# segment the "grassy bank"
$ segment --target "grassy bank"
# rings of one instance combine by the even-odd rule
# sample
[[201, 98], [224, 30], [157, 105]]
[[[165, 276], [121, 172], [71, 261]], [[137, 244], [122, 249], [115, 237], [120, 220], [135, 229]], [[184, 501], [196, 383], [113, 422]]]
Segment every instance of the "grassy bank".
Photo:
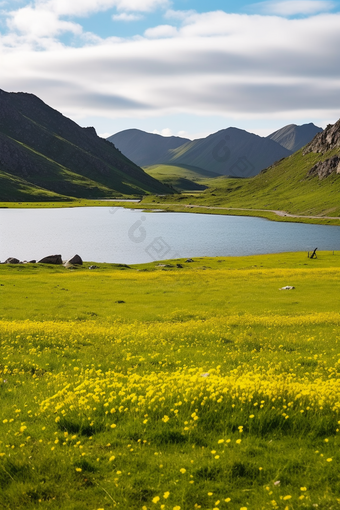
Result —
[[[135, 266], [97, 264], [98, 269], [88, 270], [89, 263], [76, 270], [40, 265], [0, 266], [1, 331], [0, 378], [0, 507], [6, 509], [38, 509], [92, 510], [117, 508], [145, 510], [240, 509], [331, 509], [340, 507], [340, 484], [338, 475], [340, 414], [339, 381], [340, 338], [339, 289], [340, 253], [322, 253], [313, 261], [304, 253], [235, 258], [201, 258], [192, 263], [172, 263]], [[296, 287], [291, 291], [278, 290], [287, 284]]]
[[153, 209], [162, 210], [165, 212], [177, 212], [207, 214], [240, 216], [261, 217], [272, 221], [285, 222], [315, 224], [340, 226], [340, 219], [334, 219], [319, 217], [311, 218], [300, 216], [297, 217], [284, 215], [280, 215], [268, 210], [264, 210], [241, 208], [235, 208], [222, 206], [194, 205], [193, 200], [197, 203], [197, 196], [190, 194], [177, 196], [173, 195], [169, 204], [163, 197], [145, 197], [141, 202], [130, 202], [129, 199], [118, 201], [120, 200], [70, 200], [63, 202], [1, 202], [0, 209], [17, 208], [34, 209], [57, 208], [94, 207], [122, 207], [132, 209], [140, 209], [152, 212]]
[[296, 215], [283, 214], [279, 214], [273, 211], [262, 209], [252, 209], [220, 206], [196, 205], [192, 202], [198, 202], [197, 197], [191, 194], [185, 196], [177, 197], [177, 202], [168, 203], [157, 198], [150, 200], [150, 198], [143, 200], [141, 203], [131, 206], [131, 208], [140, 208], [151, 211], [156, 208], [168, 212], [177, 212], [222, 215], [258, 217], [270, 220], [271, 221], [296, 223], [315, 224], [340, 226], [340, 218], [333, 217], [329, 218], [320, 216], [312, 217]]
[[34, 209], [57, 208], [89, 207], [130, 207], [134, 207], [134, 202], [130, 202], [130, 200], [139, 200], [139, 198], [129, 197], [129, 198], [118, 200], [120, 199], [108, 199], [104, 200], [98, 199], [67, 199], [64, 201], [53, 201], [45, 202], [33, 201], [11, 202], [0, 202], [0, 209], [12, 209], [17, 208]]

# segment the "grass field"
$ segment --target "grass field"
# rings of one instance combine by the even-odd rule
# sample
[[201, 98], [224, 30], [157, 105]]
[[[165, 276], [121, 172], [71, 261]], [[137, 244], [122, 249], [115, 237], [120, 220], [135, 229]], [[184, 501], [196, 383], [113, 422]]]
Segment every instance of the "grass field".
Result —
[[[137, 510], [181, 510], [336, 509], [340, 506], [339, 446], [340, 414], [340, 253], [322, 252], [315, 261], [302, 253], [233, 258], [201, 258], [192, 263], [166, 261], [173, 268], [153, 264], [134, 266], [99, 264], [97, 270], [88, 270], [89, 263], [78, 269], [37, 265], [0, 265], [0, 509], [108, 510], [114, 508]], [[287, 284], [296, 287], [290, 291], [278, 290]]]
[[[143, 168], [147, 173], [156, 179], [166, 184], [171, 186], [179, 192], [186, 191], [201, 191], [207, 188], [211, 185], [211, 179], [218, 177], [218, 174], [204, 170], [200, 168], [188, 166], [180, 166], [159, 164]], [[204, 179], [205, 184], [200, 183]]]

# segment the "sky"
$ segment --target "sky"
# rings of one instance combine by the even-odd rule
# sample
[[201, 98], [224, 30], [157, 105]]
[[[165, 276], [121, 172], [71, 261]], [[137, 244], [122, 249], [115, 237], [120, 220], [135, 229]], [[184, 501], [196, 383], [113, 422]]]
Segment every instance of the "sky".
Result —
[[265, 136], [288, 124], [302, 124], [312, 122], [321, 127], [335, 123], [340, 117], [340, 1], [292, 0], [273, 1], [181, 0], [0, 0], [0, 88], [8, 92], [26, 92], [35, 94], [45, 102], [82, 126], [94, 126], [100, 136], [107, 137], [125, 129], [136, 128], [169, 136], [173, 135], [196, 139], [225, 128], [232, 126]]

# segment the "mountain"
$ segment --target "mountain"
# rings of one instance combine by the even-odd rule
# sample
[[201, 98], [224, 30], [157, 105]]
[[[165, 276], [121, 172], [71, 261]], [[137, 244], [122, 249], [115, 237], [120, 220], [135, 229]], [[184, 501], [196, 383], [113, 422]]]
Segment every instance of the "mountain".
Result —
[[288, 156], [292, 153], [275, 142], [243, 130], [231, 127], [220, 131], [205, 138], [188, 142], [177, 149], [169, 150], [167, 164], [186, 165], [191, 165], [223, 175], [235, 177], [250, 177], [255, 175], [276, 161]]
[[157, 134], [149, 133], [136, 129], [128, 129], [111, 136], [107, 140], [114, 144], [118, 149], [130, 159], [140, 166], [149, 166], [161, 163], [166, 159], [168, 150], [175, 149], [191, 140], [173, 136], [169, 137], [165, 137]]
[[0, 192], [0, 200], [7, 201], [33, 198], [43, 200], [69, 197], [88, 198], [110, 197], [125, 194], [166, 193], [172, 192], [167, 187], [151, 177], [117, 150], [112, 144], [97, 136], [94, 128], [83, 128], [50, 107], [34, 95], [25, 93], [10, 93], [0, 90], [0, 181], [2, 185]]
[[294, 153], [303, 147], [307, 144], [313, 139], [315, 135], [323, 131], [322, 128], [316, 126], [312, 123], [299, 126], [292, 124], [286, 126], [276, 131], [267, 137], [268, 138], [278, 143], [287, 149]]
[[236, 128], [227, 128], [205, 138], [192, 141], [175, 137], [164, 137], [147, 133], [137, 130], [126, 130], [111, 136], [108, 140], [112, 141], [123, 153], [137, 164], [144, 166], [150, 166], [162, 164], [170, 166], [195, 168], [199, 171], [206, 171], [221, 175], [227, 175], [235, 177], [248, 177], [253, 176], [276, 161], [288, 156], [291, 152], [276, 142]]
[[220, 177], [211, 181], [207, 190], [202, 193], [183, 198], [183, 196], [168, 198], [171, 203], [177, 200], [179, 204], [198, 204], [212, 207], [217, 206], [236, 208], [272, 210], [282, 210], [292, 214], [340, 217], [340, 120], [333, 125], [328, 126], [324, 131], [316, 135], [312, 141], [305, 147], [261, 172], [252, 179], [229, 179], [225, 177]]

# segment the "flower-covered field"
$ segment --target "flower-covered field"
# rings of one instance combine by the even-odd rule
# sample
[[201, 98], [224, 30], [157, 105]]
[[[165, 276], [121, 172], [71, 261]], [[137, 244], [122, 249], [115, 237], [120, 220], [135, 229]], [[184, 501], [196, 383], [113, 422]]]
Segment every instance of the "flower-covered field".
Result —
[[[106, 510], [114, 508], [146, 510], [210, 510], [307, 509], [318, 508], [328, 510], [340, 508], [339, 446], [340, 414], [340, 352], [339, 273], [333, 260], [325, 256], [321, 267], [300, 268], [295, 254], [287, 268], [273, 268], [277, 256], [257, 258], [262, 267], [250, 270], [247, 258], [237, 261], [238, 267], [193, 267], [167, 271], [126, 271], [104, 267], [95, 275], [84, 269], [73, 272], [52, 269], [0, 268], [2, 315], [0, 325], [0, 509], [25, 509]], [[69, 308], [75, 316], [51, 320], [55, 296], [46, 290], [48, 286], [70, 288]], [[139, 282], [138, 295], [145, 293], [141, 311], [134, 302], [129, 308], [132, 280]], [[108, 283], [127, 300], [121, 304], [104, 302]], [[187, 292], [205, 279], [205, 292], [193, 294], [191, 303], [187, 302]], [[295, 291], [281, 292], [277, 289], [286, 279], [297, 284]], [[159, 295], [166, 289], [175, 294], [162, 307], [159, 303]], [[96, 299], [98, 308], [86, 315], [86, 303], [92, 306]], [[237, 303], [243, 286], [244, 293], [244, 309]], [[226, 301], [226, 307], [216, 308], [216, 291], [220, 302]], [[256, 290], [248, 294], [250, 285]]]

